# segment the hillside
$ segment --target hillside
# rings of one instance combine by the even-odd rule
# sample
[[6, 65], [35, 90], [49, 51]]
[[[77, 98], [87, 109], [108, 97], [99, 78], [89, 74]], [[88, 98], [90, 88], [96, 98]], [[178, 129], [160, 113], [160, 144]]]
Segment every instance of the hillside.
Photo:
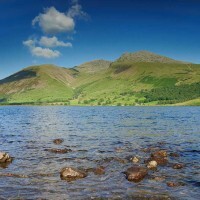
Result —
[[88, 62], [76, 67], [67, 69], [51, 65], [34, 66], [26, 68], [7, 78], [0, 81], [0, 100], [2, 104], [29, 103], [61, 103], [75, 105], [156, 105], [171, 104], [184, 105], [184, 101], [188, 105], [199, 105], [200, 93], [200, 65], [178, 61], [146, 51], [124, 54], [114, 62], [99, 60]]
[[111, 63], [110, 61], [100, 60], [93, 60], [95, 61], [87, 62], [81, 65], [74, 68], [75, 69], [81, 72], [89, 73], [92, 74], [103, 71], [104, 70], [108, 69]]
[[26, 68], [0, 81], [0, 89], [1, 101], [5, 100], [11, 103], [18, 103], [22, 102], [26, 103], [35, 102], [41, 102], [56, 101], [65, 100], [73, 95], [73, 91], [71, 87], [71, 83], [74, 78], [70, 70], [69, 69], [61, 68], [51, 65], [44, 65], [40, 66], [34, 66]]

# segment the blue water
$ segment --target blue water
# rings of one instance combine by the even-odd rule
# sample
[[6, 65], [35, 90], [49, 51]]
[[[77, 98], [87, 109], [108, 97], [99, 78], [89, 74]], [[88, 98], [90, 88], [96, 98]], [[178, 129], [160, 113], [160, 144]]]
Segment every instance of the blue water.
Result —
[[[198, 199], [200, 194], [200, 107], [78, 107], [50, 106], [45, 107], [39, 106], [0, 106], [0, 151], [5, 151], [14, 157], [14, 161], [6, 168], [0, 168], [0, 174], [12, 173], [28, 175], [28, 178], [21, 178], [0, 176], [0, 199], [16, 198], [29, 199], [37, 199], [41, 198], [52, 199], [94, 199], [98, 198], [107, 199], [125, 199], [130, 198], [134, 199], [134, 195], [147, 194], [155, 195], [158, 194], [166, 195], [173, 199]], [[176, 158], [169, 157], [169, 164], [163, 167], [159, 167], [157, 172], [150, 171], [148, 176], [144, 180], [139, 183], [134, 183], [127, 181], [123, 173], [128, 167], [132, 166], [132, 162], [124, 163], [118, 162], [114, 159], [109, 162], [104, 162], [106, 158], [117, 158], [125, 159], [129, 156], [137, 156], [141, 158], [140, 165], [144, 165], [144, 159], [149, 157], [150, 153], [144, 153], [143, 148], [156, 147], [180, 154], [180, 157]], [[106, 174], [99, 177], [90, 172], [87, 177], [73, 182], [67, 182], [60, 179], [59, 172], [64, 167], [70, 166], [85, 169], [97, 166], [102, 165], [106, 166]], [[73, 151], [66, 154], [54, 154], [45, 150], [51, 148], [71, 148]], [[185, 185], [173, 188], [167, 186], [167, 181], [181, 182]], [[172, 169], [171, 163], [183, 163], [185, 167], [179, 170]], [[55, 145], [52, 141], [56, 138], [63, 138], [64, 142], [60, 145]], [[160, 181], [152, 180], [156, 176], [165, 178]], [[116, 152], [116, 148], [122, 148], [120, 152]]]

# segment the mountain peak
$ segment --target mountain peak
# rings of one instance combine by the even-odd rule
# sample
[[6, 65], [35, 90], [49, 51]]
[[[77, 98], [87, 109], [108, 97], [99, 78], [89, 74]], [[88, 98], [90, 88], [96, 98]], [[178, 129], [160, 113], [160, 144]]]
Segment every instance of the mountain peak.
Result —
[[178, 64], [179, 62], [180, 64], [187, 63], [180, 61], [176, 60], [163, 56], [150, 52], [150, 51], [149, 51], [144, 50], [140, 51], [132, 53], [125, 53], [116, 61], [121, 62], [129, 61], [134, 62], [143, 62], [154, 63], [152, 62], [159, 63], [174, 63]]

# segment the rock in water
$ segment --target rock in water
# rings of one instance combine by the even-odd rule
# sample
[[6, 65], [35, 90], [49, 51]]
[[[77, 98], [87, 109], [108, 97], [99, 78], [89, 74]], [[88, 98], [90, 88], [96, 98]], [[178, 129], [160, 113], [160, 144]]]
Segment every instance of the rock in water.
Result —
[[160, 150], [155, 152], [151, 155], [156, 156], [163, 157], [167, 157], [167, 151], [163, 150]]
[[63, 149], [45, 149], [48, 151], [52, 153], [53, 153], [63, 154], [68, 153], [73, 151], [70, 149], [65, 149], [67, 148]]
[[168, 160], [167, 159], [167, 152], [164, 150], [159, 150], [161, 151], [157, 151], [151, 154], [151, 156], [150, 160], [152, 161], [156, 161], [158, 165], [162, 165], [167, 164]]
[[175, 187], [184, 186], [186, 184], [179, 182], [167, 182], [167, 186], [170, 187]]
[[153, 160], [154, 161], [150, 161], [147, 166], [147, 168], [152, 169], [156, 169], [157, 167], [157, 162]]
[[183, 164], [181, 164], [177, 163], [173, 165], [173, 169], [182, 169], [184, 167]]
[[173, 152], [169, 154], [171, 157], [179, 157], [181, 156], [177, 153]]
[[63, 168], [60, 173], [60, 175], [61, 179], [65, 180], [70, 181], [82, 178], [85, 178], [87, 175], [87, 173], [83, 172], [85, 171], [80, 170], [70, 167], [65, 167], [67, 168]]
[[148, 172], [147, 168], [138, 166], [135, 166], [128, 168], [126, 172], [125, 172], [127, 180], [135, 182], [138, 182], [142, 180], [148, 173]]
[[101, 166], [99, 167], [98, 167], [94, 170], [94, 174], [97, 175], [101, 175], [105, 174], [105, 167]]
[[0, 176], [9, 177], [22, 178], [28, 178], [28, 176], [20, 174], [7, 173], [5, 174], [0, 174]]
[[134, 157], [130, 159], [133, 163], [138, 163], [139, 161], [140, 160], [136, 157]]
[[61, 144], [61, 142], [62, 144], [64, 140], [62, 139], [56, 139], [52, 141], [54, 142], [53, 143], [57, 145]]
[[0, 163], [5, 163], [13, 161], [11, 160], [13, 159], [9, 156], [10, 155], [4, 152], [0, 152]]

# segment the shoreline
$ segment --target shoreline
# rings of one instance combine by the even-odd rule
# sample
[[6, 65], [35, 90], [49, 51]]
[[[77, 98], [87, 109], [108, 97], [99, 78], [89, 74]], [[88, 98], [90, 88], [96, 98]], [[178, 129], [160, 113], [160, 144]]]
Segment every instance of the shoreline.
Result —
[[120, 105], [122, 106], [116, 105], [72, 105], [56, 104], [0, 104], [0, 108], [2, 106], [42, 106], [46, 107], [51, 106], [56, 106], [73, 107], [200, 107], [200, 105], [175, 105], [177, 104], [169, 105], [171, 104], [167, 105]]

